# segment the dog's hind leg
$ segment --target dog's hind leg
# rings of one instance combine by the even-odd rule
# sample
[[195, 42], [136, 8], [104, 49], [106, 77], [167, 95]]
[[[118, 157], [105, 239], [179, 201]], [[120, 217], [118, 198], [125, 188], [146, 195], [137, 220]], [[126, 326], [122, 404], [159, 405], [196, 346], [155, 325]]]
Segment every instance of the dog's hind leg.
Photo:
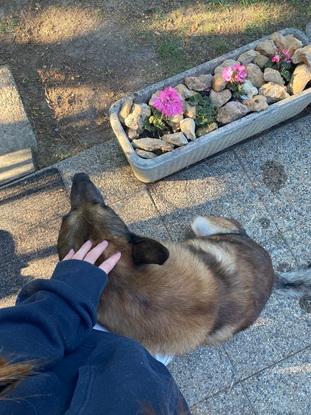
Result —
[[242, 233], [243, 229], [239, 222], [235, 221], [235, 220], [222, 217], [212, 216], [197, 216], [193, 221], [191, 225], [192, 229], [196, 236], [200, 237], [205, 236], [210, 236], [215, 234]]

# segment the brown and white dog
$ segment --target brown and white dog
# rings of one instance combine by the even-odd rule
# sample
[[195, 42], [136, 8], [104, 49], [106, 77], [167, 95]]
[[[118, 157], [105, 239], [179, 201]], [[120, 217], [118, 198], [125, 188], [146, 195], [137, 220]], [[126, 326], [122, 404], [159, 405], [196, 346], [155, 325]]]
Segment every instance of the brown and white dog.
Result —
[[193, 237], [178, 243], [168, 242], [160, 242], [132, 233], [116, 213], [106, 205], [102, 196], [86, 174], [81, 173], [74, 176], [71, 192], [71, 211], [63, 218], [58, 241], [58, 252], [61, 260], [72, 247], [75, 251], [89, 238], [95, 245], [102, 240], [107, 240], [109, 245], [101, 260], [118, 250], [122, 253], [121, 260], [111, 273], [98, 310], [98, 321], [111, 331], [136, 339], [153, 353], [180, 354], [188, 351], [202, 344], [215, 344], [226, 340], [239, 331], [247, 328], [257, 319], [271, 293], [274, 281], [274, 273], [270, 256], [267, 251], [247, 236], [240, 224], [233, 220], [213, 216], [196, 218], [192, 223]]

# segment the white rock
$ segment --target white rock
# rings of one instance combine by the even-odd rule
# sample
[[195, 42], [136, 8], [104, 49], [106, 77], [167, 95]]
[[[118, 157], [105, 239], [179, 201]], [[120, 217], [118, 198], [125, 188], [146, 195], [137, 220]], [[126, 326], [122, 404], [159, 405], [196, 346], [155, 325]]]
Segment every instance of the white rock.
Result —
[[190, 140], [194, 140], [196, 139], [195, 128], [195, 123], [193, 119], [191, 118], [186, 118], [181, 121], [180, 126], [181, 132]]
[[296, 94], [302, 92], [305, 88], [307, 84], [311, 81], [311, 67], [305, 64], [301, 64], [296, 67], [292, 75], [289, 85], [289, 90], [292, 94]]
[[264, 71], [264, 80], [267, 82], [271, 82], [283, 85], [285, 84], [285, 82], [281, 75], [277, 70], [270, 68], [266, 68]]
[[184, 115], [187, 117], [194, 119], [196, 118], [196, 112], [197, 114], [196, 106], [190, 105], [188, 102], [187, 104], [186, 102], [185, 107]]
[[277, 50], [275, 43], [270, 39], [265, 39], [257, 44], [256, 49], [258, 52], [266, 56], [270, 57], [274, 56]]
[[278, 49], [282, 50], [287, 48], [287, 41], [286, 37], [279, 32], [274, 32], [271, 36], [271, 38], [274, 42]]
[[257, 52], [253, 49], [251, 49], [241, 54], [238, 58], [238, 60], [240, 63], [245, 65], [253, 62], [257, 55]]
[[141, 149], [147, 151], [153, 152], [154, 151], [160, 150], [163, 152], [167, 152], [173, 150], [174, 146], [173, 145], [168, 143], [161, 139], [151, 138], [147, 137], [147, 138], [134, 139], [132, 143], [135, 148]]
[[218, 128], [218, 126], [216, 122], [213, 122], [207, 126], [203, 126], [198, 128], [196, 134], [197, 132], [197, 137], [200, 137], [207, 134], [212, 131]]
[[151, 152], [143, 150], [138, 149], [134, 150], [136, 151], [137, 155], [141, 157], [142, 158], [147, 159], [151, 159], [157, 157], [157, 155]]
[[207, 90], [211, 87], [212, 77], [211, 73], [206, 75], [202, 75], [195, 77], [189, 77], [185, 78], [184, 82], [189, 89], [191, 90], [198, 91], [203, 91]]
[[303, 47], [303, 43], [292, 35], [287, 35], [285, 36], [286, 40], [286, 49], [289, 49], [290, 54], [293, 55], [296, 50]]
[[268, 105], [266, 97], [262, 95], [257, 95], [250, 99], [246, 100], [243, 101], [243, 105], [246, 105], [249, 110], [249, 111], [256, 112], [262, 111], [267, 109], [268, 107]]
[[270, 82], [269, 83], [265, 83], [259, 90], [259, 95], [263, 95], [267, 98], [267, 102], [270, 104], [281, 100], [289, 97], [289, 95], [287, 92], [286, 87], [281, 85]]
[[179, 114], [169, 118], [167, 118], [167, 123], [173, 130], [175, 132], [179, 130], [180, 130], [180, 123], [183, 119], [183, 114]]
[[246, 80], [243, 85], [242, 91], [244, 92], [240, 95], [240, 98], [244, 100], [249, 99], [258, 94], [258, 89], [248, 80]]
[[225, 89], [227, 84], [225, 80], [223, 78], [222, 74], [219, 72], [214, 74], [212, 81], [212, 88], [215, 92], [219, 92]]
[[231, 99], [232, 95], [231, 91], [229, 89], [225, 89], [225, 90], [218, 92], [213, 91], [215, 90], [211, 90], [209, 97], [211, 104], [218, 108], [222, 106], [228, 102]]
[[129, 128], [127, 132], [127, 134], [130, 140], [132, 140], [139, 137], [139, 130], [134, 130]]
[[293, 56], [292, 57], [292, 61], [294, 64], [303, 63], [307, 64], [307, 65], [311, 66], [311, 44], [296, 50]]
[[[177, 146], [182, 146], [187, 144], [188, 142], [187, 138], [185, 136], [182, 132], [177, 132], [179, 133], [167, 134], [166, 134], [162, 136], [162, 140], [166, 142], [167, 143]], [[191, 121], [193, 121], [192, 119]]]
[[133, 130], [135, 130], [142, 131], [144, 123], [147, 117], [151, 116], [151, 111], [149, 106], [147, 104], [143, 103], [144, 104], [134, 104], [132, 111], [125, 119], [125, 125], [129, 128]]
[[258, 52], [256, 58], [255, 58], [253, 63], [259, 66], [261, 69], [265, 67], [264, 66], [268, 63], [269, 59], [267, 56], [263, 55]]
[[251, 63], [247, 65], [246, 64], [247, 74], [247, 79], [257, 88], [261, 87], [261, 86], [264, 82], [264, 80], [263, 73], [258, 65]]
[[226, 124], [236, 120], [246, 115], [249, 111], [247, 107], [238, 101], [231, 101], [227, 103], [227, 104], [220, 108], [217, 117], [217, 121], [223, 124]]
[[119, 113], [119, 118], [122, 123], [125, 124], [125, 120], [130, 113], [132, 108], [133, 102], [133, 98], [127, 98], [122, 105], [121, 109]]
[[184, 99], [190, 98], [192, 96], [197, 95], [197, 92], [193, 91], [189, 89], [183, 84], [178, 84], [175, 88]]

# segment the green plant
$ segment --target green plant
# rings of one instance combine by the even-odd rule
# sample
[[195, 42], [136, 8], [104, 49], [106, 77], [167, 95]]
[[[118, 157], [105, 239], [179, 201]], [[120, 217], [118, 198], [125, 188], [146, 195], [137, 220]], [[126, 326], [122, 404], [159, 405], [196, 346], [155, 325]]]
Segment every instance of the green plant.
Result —
[[154, 135], [160, 135], [160, 133], [167, 129], [168, 129], [168, 127], [165, 122], [161, 113], [161, 112], [151, 107], [152, 113], [146, 120], [144, 124], [143, 128], [149, 132]]
[[195, 121], [197, 126], [207, 126], [215, 122], [216, 122], [217, 110], [211, 103], [209, 97], [205, 96], [203, 96], [200, 94], [196, 94], [187, 99], [187, 101], [190, 105], [195, 106], [196, 106], [197, 110], [196, 120]]

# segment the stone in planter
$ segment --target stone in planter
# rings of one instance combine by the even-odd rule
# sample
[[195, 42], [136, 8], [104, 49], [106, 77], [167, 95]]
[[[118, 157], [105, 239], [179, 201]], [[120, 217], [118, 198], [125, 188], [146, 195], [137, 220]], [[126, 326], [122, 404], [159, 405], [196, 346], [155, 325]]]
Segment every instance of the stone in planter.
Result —
[[238, 57], [238, 60], [240, 63], [245, 65], [253, 62], [256, 57], [258, 52], [257, 53], [254, 49], [250, 49], [250, 50], [243, 53]]
[[129, 139], [132, 140], [136, 138], [139, 138], [139, 134], [140, 134], [139, 130], [128, 129], [128, 133], [127, 131]]
[[258, 94], [258, 89], [248, 80], [246, 80], [243, 85], [243, 90], [242, 88], [243, 94], [239, 97], [244, 100], [246, 99], [250, 99], [254, 96]]
[[238, 101], [230, 101], [224, 106], [220, 108], [217, 117], [217, 121], [223, 124], [226, 124], [234, 121], [246, 115], [249, 111], [247, 107]]
[[193, 119], [191, 118], [186, 118], [181, 121], [180, 126], [181, 132], [190, 140], [194, 140], [196, 139], [195, 128], [195, 123]]
[[210, 74], [206, 74], [208, 75], [201, 75], [197, 77], [189, 77], [185, 78], [184, 82], [187, 87], [191, 90], [198, 91], [203, 91], [207, 90], [212, 87], [211, 86], [213, 76]]
[[125, 119], [127, 118], [131, 111], [133, 103], [133, 98], [127, 98], [122, 105], [121, 109], [119, 113], [119, 118], [122, 123], [125, 124]]
[[194, 119], [196, 118], [196, 112], [197, 114], [196, 107], [197, 106], [193, 106], [188, 103], [186, 103], [185, 106], [185, 110], [184, 115], [187, 117]]
[[132, 143], [134, 147], [143, 150], [151, 152], [155, 151], [160, 150], [163, 152], [167, 152], [173, 150], [174, 146], [173, 145], [168, 143], [161, 139], [152, 138], [146, 137], [148, 138], [134, 139]]
[[209, 96], [211, 104], [218, 108], [222, 107], [225, 104], [231, 99], [232, 95], [231, 91], [228, 89], [223, 89], [225, 90], [218, 92], [213, 91], [212, 89]]
[[147, 159], [151, 159], [156, 157], [157, 155], [152, 152], [147, 151], [138, 149], [136, 149], [136, 154], [142, 158]]
[[274, 56], [277, 50], [275, 43], [270, 39], [265, 39], [257, 44], [256, 49], [258, 52], [266, 56], [270, 57]]
[[293, 94], [297, 94], [303, 91], [308, 83], [311, 81], [311, 67], [305, 64], [301, 64], [296, 67], [293, 73], [288, 87], [289, 91]]
[[135, 130], [142, 131], [144, 123], [147, 117], [151, 116], [151, 111], [149, 106], [147, 104], [143, 103], [144, 104], [134, 104], [132, 112], [126, 117], [125, 121], [125, 125], [132, 130]]
[[154, 99], [159, 95], [161, 91], [159, 91], [161, 90], [157, 91], [154, 93], [152, 95], [148, 103], [150, 107], [151, 106], [152, 106]]
[[228, 59], [226, 60], [220, 65], [215, 68], [214, 71], [215, 75], [217, 73], [221, 73], [223, 68], [229, 66], [231, 66], [235, 64], [239, 64], [239, 61], [231, 59]]
[[278, 49], [282, 50], [287, 48], [287, 39], [279, 32], [274, 32], [271, 36], [271, 38]]
[[285, 36], [286, 40], [286, 49], [289, 49], [290, 54], [293, 55], [295, 51], [303, 46], [303, 43], [292, 35], [287, 35]]
[[275, 83], [269, 82], [270, 83], [265, 83], [259, 90], [259, 95], [263, 95], [267, 98], [267, 102], [270, 104], [284, 99], [289, 97], [289, 95], [287, 92], [286, 87]]
[[167, 134], [166, 134], [162, 136], [162, 140], [165, 141], [165, 142], [179, 147], [187, 144], [188, 142], [187, 138], [185, 136], [182, 132], [177, 132], [179, 133]]
[[219, 92], [225, 89], [226, 87], [226, 82], [223, 78], [221, 73], [219, 72], [214, 74], [212, 81], [212, 88], [215, 92]]
[[264, 71], [264, 80], [267, 82], [271, 82], [283, 85], [285, 84], [285, 82], [280, 73], [280, 72], [274, 69], [270, 68], [266, 68]]
[[177, 115], [173, 116], [175, 117], [171, 117], [167, 119], [167, 123], [172, 129], [174, 133], [180, 129], [180, 123], [183, 119], [183, 115], [181, 114]]
[[263, 55], [258, 52], [256, 58], [255, 57], [253, 64], [254, 62], [257, 66], [258, 65], [262, 70], [267, 63], [268, 63], [269, 59], [267, 56]]
[[259, 66], [255, 64], [251, 63], [247, 65], [246, 64], [247, 74], [247, 79], [257, 88], [261, 87], [264, 82], [264, 77], [262, 72]]
[[307, 64], [307, 65], [311, 66], [311, 44], [296, 50], [293, 56], [292, 57], [292, 61], [294, 64], [303, 63]]
[[212, 131], [218, 128], [218, 126], [216, 122], [212, 123], [207, 126], [202, 126], [198, 128], [196, 132], [198, 138], [199, 137], [200, 137], [207, 134]]
[[243, 105], [247, 106], [248, 110], [252, 112], [257, 112], [265, 110], [268, 108], [268, 105], [266, 97], [262, 95], [257, 95], [250, 99], [246, 100], [243, 101]]
[[178, 84], [175, 88], [184, 99], [190, 98], [192, 96], [197, 95], [197, 92], [190, 90], [183, 84]]

